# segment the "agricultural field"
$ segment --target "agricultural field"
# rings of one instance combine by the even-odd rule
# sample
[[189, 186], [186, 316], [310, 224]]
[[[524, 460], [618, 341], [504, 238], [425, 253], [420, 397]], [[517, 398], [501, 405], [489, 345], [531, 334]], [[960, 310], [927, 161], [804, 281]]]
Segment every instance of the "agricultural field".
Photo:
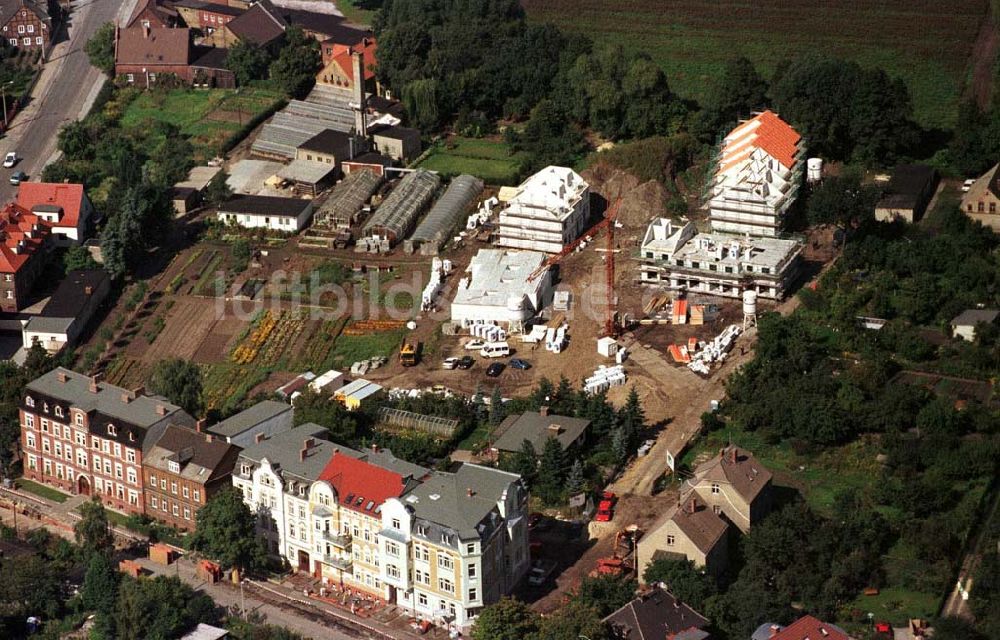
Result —
[[600, 43], [620, 44], [630, 51], [646, 52], [665, 69], [670, 85], [683, 96], [700, 100], [729, 57], [745, 54], [768, 75], [782, 59], [811, 51], [847, 58], [867, 66], [877, 66], [905, 80], [914, 99], [916, 117], [924, 127], [949, 127], [955, 120], [957, 102], [970, 78], [971, 58], [985, 52], [972, 50], [977, 34], [986, 15], [988, 3], [983, 0], [957, 0], [945, 3], [928, 0], [895, 0], [861, 3], [851, 0], [731, 0], [727, 2], [696, 2], [692, 0], [611, 0], [523, 0], [530, 20], [550, 22], [570, 31], [585, 34]]
[[195, 150], [196, 159], [204, 160], [218, 154], [222, 144], [246, 123], [283, 98], [279, 91], [258, 87], [249, 87], [240, 90], [214, 89], [205, 90], [179, 89], [167, 91], [150, 91], [139, 94], [128, 106], [122, 118], [122, 127], [127, 130], [147, 132], [151, 122], [166, 122], [176, 125], [182, 133], [190, 137]]
[[451, 177], [466, 173], [482, 178], [486, 183], [494, 185], [509, 185], [516, 184], [520, 175], [522, 158], [519, 154], [514, 154], [506, 143], [497, 141], [459, 137], [453, 137], [432, 147], [417, 166], [424, 169], [436, 171], [447, 177]]

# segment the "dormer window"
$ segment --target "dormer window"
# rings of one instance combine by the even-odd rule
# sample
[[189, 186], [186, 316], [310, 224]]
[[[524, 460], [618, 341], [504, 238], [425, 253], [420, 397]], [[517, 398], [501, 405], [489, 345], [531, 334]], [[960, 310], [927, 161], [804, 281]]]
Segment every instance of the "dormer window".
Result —
[[83, 426], [84, 421], [83, 416], [83, 414], [79, 412], [75, 414], [75, 421], [76, 425], [81, 426]]
[[26, 396], [25, 402], [26, 406], [33, 408], [35, 407], [35, 403], [34, 399], [30, 396]]
[[720, 485], [719, 483], [712, 483], [711, 486], [711, 493], [714, 494], [719, 494], [721, 490]]
[[63, 417], [64, 413], [62, 407], [60, 406], [56, 406], [55, 409], [55, 415], [58, 417]]
[[180, 464], [176, 461], [168, 461], [168, 469], [171, 473], [178, 474], [180, 473]]
[[116, 427], [112, 424], [109, 423], [107, 426], [107, 434], [111, 436], [116, 436], [117, 434]]
[[43, 412], [48, 413], [49, 413], [49, 406], [47, 402], [43, 402]]
[[129, 433], [128, 431], [128, 438], [130, 442], [135, 442], [136, 438], [135, 433], [130, 431]]

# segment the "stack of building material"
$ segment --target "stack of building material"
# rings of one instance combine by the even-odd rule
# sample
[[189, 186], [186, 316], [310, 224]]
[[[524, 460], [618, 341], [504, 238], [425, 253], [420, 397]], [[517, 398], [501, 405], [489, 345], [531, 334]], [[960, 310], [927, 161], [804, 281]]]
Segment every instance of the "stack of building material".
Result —
[[702, 349], [695, 354], [688, 366], [691, 370], [704, 375], [708, 375], [711, 365], [717, 362], [723, 362], [742, 330], [741, 325], [729, 325], [719, 336], [704, 345]]
[[595, 394], [609, 389], [610, 387], [624, 385], [626, 380], [626, 374], [622, 365], [608, 366], [601, 365], [592, 376], [588, 377], [584, 383], [584, 388], [587, 393]]
[[692, 305], [690, 308], [690, 318], [689, 323], [692, 325], [699, 326], [704, 324], [705, 309], [704, 305]]
[[675, 300], [672, 305], [671, 314], [672, 324], [686, 324], [687, 320], [688, 304], [686, 300]]
[[547, 351], [558, 354], [566, 347], [568, 340], [568, 326], [564, 323], [556, 327], [548, 327], [546, 334], [546, 342], [545, 347]]
[[508, 334], [502, 327], [491, 323], [481, 322], [477, 322], [470, 325], [470, 332], [473, 337], [480, 338], [487, 342], [499, 342], [506, 341]]

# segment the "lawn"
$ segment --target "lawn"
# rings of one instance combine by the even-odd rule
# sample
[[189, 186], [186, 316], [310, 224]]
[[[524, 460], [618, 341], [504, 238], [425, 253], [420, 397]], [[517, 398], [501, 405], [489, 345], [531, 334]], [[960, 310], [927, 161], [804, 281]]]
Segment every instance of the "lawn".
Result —
[[141, 132], [147, 130], [152, 122], [166, 122], [176, 125], [182, 132], [190, 137], [196, 153], [205, 157], [216, 155], [226, 139], [255, 117], [283, 98], [279, 91], [260, 87], [245, 87], [238, 91], [225, 89], [178, 89], [167, 91], [149, 91], [139, 94], [126, 109], [121, 121], [123, 129]]
[[905, 80], [913, 96], [917, 119], [925, 126], [947, 127], [955, 121], [956, 105], [969, 75], [973, 43], [989, 4], [980, 0], [956, 0], [947, 4], [930, 0], [893, 0], [864, 3], [848, 0], [732, 0], [728, 2], [698, 2], [691, 0], [611, 0], [523, 0], [530, 20], [553, 23], [570, 31], [585, 34], [601, 43], [618, 43], [630, 51], [646, 52], [665, 69], [670, 85], [683, 96], [700, 100], [729, 57], [745, 54], [769, 75], [781, 59], [810, 50], [854, 60], [866, 66], [878, 66]]
[[937, 613], [940, 597], [896, 587], [881, 589], [878, 595], [870, 596], [860, 595], [848, 608], [855, 608], [866, 613], [870, 612], [874, 614], [874, 619], [878, 621], [886, 620], [896, 626], [905, 626], [909, 618], [933, 618]]
[[364, 2], [357, 0], [341, 0], [336, 3], [337, 7], [348, 21], [358, 25], [365, 26], [370, 25], [375, 14], [375, 11], [363, 8]]
[[424, 169], [436, 171], [447, 177], [466, 173], [482, 178], [487, 184], [502, 185], [511, 185], [517, 182], [520, 174], [522, 157], [512, 152], [509, 146], [502, 142], [482, 139], [456, 137], [444, 142], [440, 142], [430, 149], [418, 166]]
[[64, 493], [48, 486], [36, 483], [30, 480], [20, 478], [17, 482], [17, 487], [21, 490], [31, 493], [45, 499], [58, 503], [62, 503], [69, 499], [70, 495]]
[[329, 360], [333, 366], [347, 367], [356, 362], [376, 356], [395, 357], [407, 332], [405, 328], [396, 330], [375, 332], [365, 335], [356, 336], [340, 335], [336, 340]]

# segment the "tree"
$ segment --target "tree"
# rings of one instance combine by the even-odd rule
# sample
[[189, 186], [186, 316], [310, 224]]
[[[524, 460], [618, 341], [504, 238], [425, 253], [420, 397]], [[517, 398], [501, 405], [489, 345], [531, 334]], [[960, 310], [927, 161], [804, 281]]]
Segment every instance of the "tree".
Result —
[[550, 504], [558, 502], [563, 495], [566, 470], [565, 456], [561, 443], [555, 438], [550, 436], [544, 445], [538, 470], [538, 479], [534, 491], [543, 501]]
[[88, 270], [99, 269], [100, 265], [94, 260], [87, 248], [81, 245], [74, 245], [67, 250], [63, 257], [63, 269], [66, 274], [75, 270]]
[[329, 429], [331, 440], [341, 443], [351, 443], [358, 437], [361, 427], [358, 421], [359, 412], [350, 412], [342, 404], [326, 394], [321, 394], [308, 389], [294, 400], [294, 421], [296, 426], [308, 423], [314, 423], [325, 427]]
[[562, 606], [555, 612], [540, 619], [538, 631], [532, 636], [530, 640], [570, 640], [584, 638], [591, 640], [604, 640], [609, 637], [607, 628], [597, 610], [593, 607], [574, 599]]
[[216, 622], [215, 604], [208, 595], [196, 591], [175, 577], [158, 576], [150, 579], [124, 579], [120, 586], [114, 614], [114, 626], [116, 630], [116, 640], [170, 640], [180, 637], [199, 622], [212, 624]]
[[116, 27], [112, 22], [102, 24], [85, 45], [85, 51], [91, 64], [109, 76], [113, 76], [115, 68], [115, 41]]
[[28, 380], [22, 369], [9, 360], [0, 361], [0, 470], [6, 477], [10, 465], [13, 460], [15, 448], [20, 440], [21, 434], [20, 421], [18, 407], [20, 403], [23, 386]]
[[232, 196], [232, 191], [228, 184], [229, 174], [223, 170], [219, 170], [213, 177], [206, 186], [205, 193], [205, 199], [208, 204], [216, 207], [225, 202]]
[[219, 562], [225, 568], [236, 568], [243, 572], [259, 572], [266, 564], [266, 551], [261, 540], [255, 535], [256, 517], [243, 500], [242, 494], [232, 488], [226, 488], [215, 495], [197, 512], [195, 532], [191, 536], [191, 548], [199, 551]]
[[709, 598], [718, 592], [718, 587], [713, 578], [704, 572], [696, 569], [692, 561], [688, 560], [677, 560], [664, 558], [655, 560], [649, 564], [643, 574], [643, 581], [648, 584], [662, 582], [675, 597], [696, 609], [702, 609]]
[[496, 385], [491, 393], [489, 411], [489, 421], [492, 426], [497, 426], [503, 421], [505, 414], [505, 410], [503, 404], [503, 400], [500, 388]]
[[60, 584], [62, 578], [45, 559], [37, 555], [30, 555], [13, 559], [4, 559], [0, 565], [0, 601], [3, 607], [3, 614], [21, 620], [30, 615], [51, 619], [58, 617], [63, 605], [64, 599]]
[[242, 86], [247, 84], [254, 80], [260, 80], [266, 77], [271, 60], [271, 56], [267, 49], [247, 40], [240, 40], [228, 50], [225, 63], [227, 68], [234, 73], [237, 83]]
[[518, 600], [505, 596], [495, 603], [484, 608], [477, 618], [471, 633], [473, 640], [524, 640], [530, 637], [538, 630], [539, 622], [539, 617], [528, 605]]
[[703, 109], [698, 113], [696, 127], [701, 139], [714, 143], [716, 136], [735, 124], [742, 117], [747, 117], [755, 110], [760, 110], [767, 105], [768, 83], [760, 74], [749, 59], [741, 56], [728, 61], [719, 80], [710, 90]]
[[114, 549], [114, 539], [106, 511], [99, 498], [95, 497], [80, 506], [79, 510], [81, 518], [74, 526], [74, 534], [77, 544], [87, 551], [103, 554], [108, 553]]
[[566, 485], [567, 489], [571, 495], [577, 494], [583, 491], [585, 487], [584, 467], [581, 461], [578, 457], [571, 466], [566, 479]]
[[553, 101], [545, 99], [532, 109], [528, 122], [521, 133], [516, 134], [508, 127], [508, 137], [511, 138], [515, 149], [529, 154], [530, 160], [526, 169], [532, 171], [551, 165], [572, 165], [582, 155], [586, 148], [586, 144], [582, 134], [577, 127], [570, 122]]
[[315, 82], [315, 76], [321, 67], [321, 58], [318, 41], [308, 36], [299, 28], [293, 27], [287, 29], [285, 33], [285, 43], [279, 53], [278, 58], [271, 63], [269, 69], [270, 78], [290, 97], [302, 97], [311, 89]]
[[151, 373], [149, 381], [149, 387], [152, 392], [163, 396], [179, 406], [193, 416], [199, 416], [203, 407], [202, 395], [203, 387], [201, 370], [193, 363], [177, 358], [158, 362]]
[[529, 440], [525, 439], [522, 443], [521, 450], [514, 454], [511, 469], [515, 473], [517, 473], [530, 487], [534, 484], [538, 471], [538, 460], [537, 453], [533, 445]]
[[573, 600], [584, 606], [592, 608], [601, 619], [605, 617], [630, 601], [634, 596], [637, 585], [635, 580], [623, 577], [610, 575], [602, 575], [595, 577], [585, 577], [581, 582], [574, 595]]
[[[167, 191], [141, 183], [126, 188], [108, 207], [111, 212], [102, 234], [102, 253], [106, 270], [115, 278], [122, 277], [140, 263], [147, 250], [161, 238], [169, 223], [167, 212], [172, 210], [169, 201], [165, 201]], [[122, 155], [114, 164], [136, 162], [135, 156]], [[128, 185], [129, 181], [127, 174], [121, 182]], [[130, 170], [122, 166], [121, 172], [128, 174]]]
[[808, 200], [807, 215], [810, 224], [832, 224], [845, 230], [874, 218], [874, 208], [880, 196], [880, 188], [870, 184], [864, 184], [859, 173], [854, 171], [847, 171], [841, 175], [826, 177], [812, 192]]
[[94, 553], [91, 557], [80, 592], [81, 601], [86, 610], [96, 611], [96, 636], [103, 638], [111, 638], [115, 637], [113, 625], [115, 621], [113, 617], [116, 605], [120, 580], [120, 575], [111, 558], [108, 554]]
[[645, 414], [637, 391], [633, 385], [629, 391], [625, 404], [618, 413], [617, 420], [619, 426], [622, 430], [626, 439], [626, 443], [629, 449], [634, 447], [641, 432], [645, 425]]

